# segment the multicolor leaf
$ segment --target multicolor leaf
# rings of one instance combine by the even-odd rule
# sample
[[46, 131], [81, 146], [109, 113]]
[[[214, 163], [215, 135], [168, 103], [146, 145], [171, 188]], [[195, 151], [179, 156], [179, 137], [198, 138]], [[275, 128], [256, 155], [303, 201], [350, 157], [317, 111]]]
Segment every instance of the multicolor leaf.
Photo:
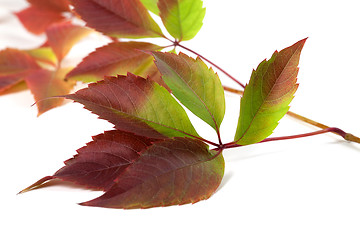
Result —
[[271, 134], [278, 124], [278, 121], [288, 112], [290, 103], [298, 86], [297, 82], [298, 66], [301, 51], [305, 43], [306, 39], [304, 39], [279, 52], [276, 51], [268, 61], [261, 62], [256, 70], [253, 70], [249, 84], [245, 88], [244, 94], [241, 100], [240, 110], [240, 114], [237, 128], [235, 138], [236, 143], [240, 145], [246, 145], [262, 141]]
[[24, 79], [27, 74], [31, 71], [40, 69], [39, 65], [36, 62], [30, 55], [23, 51], [8, 48], [0, 51], [0, 92], [7, 90], [17, 84]]
[[103, 195], [93, 200], [80, 204], [86, 206], [90, 206], [131, 209], [132, 208], [145, 208], [193, 203], [209, 198], [213, 194], [220, 184], [224, 173], [224, 160], [220, 152], [210, 152], [205, 144], [199, 141], [186, 138], [175, 138], [155, 143], [147, 150], [141, 154], [140, 158], [133, 164], [126, 169], [116, 180], [114, 185]]
[[25, 52], [35, 59], [39, 65], [44, 64], [49, 64], [53, 66], [56, 66], [58, 62], [57, 59], [57, 58], [51, 47], [41, 47], [39, 48], [27, 50]]
[[160, 16], [166, 28], [171, 35], [179, 41], [183, 41], [192, 39], [198, 33], [202, 26], [205, 13], [205, 8], [203, 8], [203, 4], [202, 0], [158, 0], [158, 6], [160, 10]]
[[75, 84], [75, 82], [71, 81], [65, 81], [65, 75], [68, 73], [69, 69], [60, 69], [55, 71], [44, 69], [39, 69], [28, 74], [25, 78], [28, 87], [31, 91], [35, 98], [38, 109], [38, 116], [45, 112], [55, 107], [59, 106], [63, 104], [64, 100], [63, 98], [51, 98], [51, 97], [63, 95], [68, 94]]
[[58, 170], [54, 175], [43, 178], [22, 191], [25, 192], [35, 188], [47, 181], [55, 178], [85, 186], [88, 188], [98, 190], [107, 190], [114, 184], [114, 180], [129, 166], [135, 162], [139, 157], [141, 152], [148, 148], [152, 144], [152, 140], [145, 137], [137, 136], [133, 134], [124, 132], [118, 130], [114, 130], [103, 133], [97, 136], [93, 137], [93, 141], [89, 143], [84, 147], [77, 150], [77, 154], [71, 159], [65, 161], [65, 166]]
[[117, 129], [152, 138], [163, 138], [177, 136], [198, 136], [185, 111], [170, 94], [167, 90], [153, 81], [128, 73], [128, 76], [107, 77], [102, 81], [90, 84], [88, 88], [80, 90], [74, 94], [64, 96], [67, 98], [83, 104], [85, 108], [98, 115], [100, 118], [105, 119], [114, 124]]
[[81, 26], [75, 25], [69, 22], [63, 22], [57, 23], [52, 25], [47, 28], [46, 33], [49, 45], [53, 50], [59, 62], [63, 59], [75, 44], [92, 32], [92, 30]]
[[104, 76], [119, 75], [124, 75], [130, 72], [134, 74], [145, 78], [149, 77], [161, 85], [165, 86], [155, 65], [153, 62], [153, 58], [149, 55], [140, 50], [154, 51], [163, 49], [161, 47], [150, 43], [140, 42], [113, 42], [97, 49], [91, 53], [76, 67], [66, 76], [70, 79], [86, 82], [93, 82], [101, 80]]
[[33, 6], [31, 6], [19, 12], [15, 13], [18, 18], [25, 28], [30, 32], [34, 34], [40, 34], [44, 33], [47, 28], [52, 24], [64, 20], [65, 18], [66, 17], [62, 16], [61, 12], [46, 10]]
[[143, 5], [149, 10], [154, 13], [154, 14], [159, 15], [160, 12], [158, 6], [157, 7], [158, 0], [140, 0]]
[[225, 100], [223, 87], [217, 74], [203, 62], [200, 58], [194, 59], [182, 53], [178, 55], [170, 53], [154, 52], [152, 53], [155, 58], [155, 62], [162, 75], [163, 79], [174, 95], [185, 106], [192, 112], [211, 126], [218, 131], [225, 113]]
[[81, 17], [85, 21], [88, 26], [110, 36], [120, 38], [136, 38], [159, 37], [163, 36], [161, 30], [154, 20], [151, 17], [149, 13], [139, 0], [119, 0], [115, 1], [109, 0], [71, 0], [75, 10]]

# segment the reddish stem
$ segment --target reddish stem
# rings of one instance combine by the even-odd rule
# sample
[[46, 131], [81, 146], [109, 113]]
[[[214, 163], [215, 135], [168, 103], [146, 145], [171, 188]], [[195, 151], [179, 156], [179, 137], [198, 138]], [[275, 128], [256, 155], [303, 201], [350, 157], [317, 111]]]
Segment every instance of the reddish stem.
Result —
[[245, 88], [245, 85], [243, 84], [234, 77], [227, 72], [219, 66], [213, 62], [206, 58], [200, 54], [180, 44], [179, 42], [175, 41], [174, 42], [174, 46], [178, 46], [198, 56], [222, 72], [231, 79], [237, 83], [243, 88]]

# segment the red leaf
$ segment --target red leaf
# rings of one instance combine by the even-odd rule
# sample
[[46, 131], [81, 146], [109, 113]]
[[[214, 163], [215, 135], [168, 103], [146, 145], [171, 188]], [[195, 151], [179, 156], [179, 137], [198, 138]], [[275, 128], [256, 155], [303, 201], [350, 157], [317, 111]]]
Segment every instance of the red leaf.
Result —
[[161, 47], [150, 43], [140, 42], [113, 42], [105, 46], [98, 48], [87, 56], [83, 61], [68, 74], [67, 77], [73, 79], [88, 82], [97, 81], [103, 79], [103, 76], [117, 75], [124, 75], [128, 72], [147, 78], [149, 76], [154, 81], [167, 88], [166, 84], [162, 80], [160, 74], [153, 61], [152, 56], [139, 50], [157, 51], [163, 48]]
[[26, 76], [25, 80], [28, 86], [35, 98], [38, 109], [38, 116], [45, 112], [55, 107], [59, 106], [63, 104], [64, 100], [63, 98], [56, 98], [48, 99], [51, 97], [63, 95], [68, 94], [75, 84], [74, 82], [70, 81], [65, 81], [65, 75], [69, 71], [65, 69], [61, 69], [54, 71], [44, 69], [40, 69], [32, 72]]
[[208, 151], [207, 145], [199, 141], [185, 138], [175, 138], [156, 143], [147, 150], [141, 156], [135, 163], [130, 166], [116, 179], [116, 183], [105, 194], [98, 198], [81, 204], [87, 206], [107, 207], [112, 208], [145, 208], [193, 203], [209, 198], [215, 191], [221, 182], [224, 171], [224, 162], [220, 151], [216, 154]]
[[26, 29], [30, 32], [36, 34], [41, 34], [45, 31], [47, 27], [56, 22], [57, 22], [61, 21], [65, 19], [61, 14], [60, 12], [53, 11], [41, 9], [37, 7], [33, 6], [31, 6], [19, 12], [15, 13], [18, 18]]
[[109, 0], [71, 0], [75, 10], [87, 24], [90, 27], [107, 35], [115, 37], [128, 37], [132, 38], [155, 37], [163, 36], [161, 30], [154, 20], [153, 20], [145, 7], [141, 3], [139, 0], [119, 0], [115, 1]]
[[26, 0], [31, 4], [39, 8], [53, 11], [62, 12], [70, 11], [69, 5], [69, 1], [67, 0]]
[[62, 60], [75, 44], [82, 39], [92, 32], [92, 30], [85, 28], [81, 26], [74, 25], [69, 22], [63, 22], [59, 23], [53, 24], [47, 28], [46, 32], [48, 40], [48, 43], [51, 47], [56, 55], [59, 62]]
[[114, 184], [114, 180], [130, 165], [137, 159], [139, 158], [141, 152], [147, 148], [152, 144], [152, 140], [147, 138], [116, 130], [103, 133], [97, 136], [93, 137], [93, 141], [89, 143], [84, 147], [77, 150], [78, 154], [71, 159], [65, 161], [65, 166], [56, 172], [53, 176], [45, 177], [22, 191], [23, 192], [30, 190], [37, 187], [46, 181], [57, 178], [62, 180], [80, 184], [92, 189], [101, 190], [107, 190]]
[[25, 77], [30, 71], [39, 69], [39, 67], [34, 59], [26, 53], [22, 51], [14, 49], [6, 49], [1, 51], [0, 52], [0, 92], [8, 89], [17, 84], [22, 80], [24, 80]]

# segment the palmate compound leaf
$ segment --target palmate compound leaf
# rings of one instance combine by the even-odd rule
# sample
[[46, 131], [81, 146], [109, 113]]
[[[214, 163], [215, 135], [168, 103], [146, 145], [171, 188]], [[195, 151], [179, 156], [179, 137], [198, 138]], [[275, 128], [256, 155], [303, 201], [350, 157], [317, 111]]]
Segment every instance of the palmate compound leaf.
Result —
[[252, 144], [263, 140], [271, 134], [278, 124], [278, 121], [289, 111], [289, 104], [293, 98], [298, 86], [297, 82], [298, 66], [301, 51], [305, 43], [306, 39], [304, 39], [279, 52], [275, 51], [271, 58], [267, 61], [265, 60], [259, 64], [258, 68], [252, 72], [251, 78], [249, 83], [246, 87], [240, 105], [240, 114], [237, 128], [235, 136], [235, 142], [240, 145]]
[[115, 1], [111, 0], [71, 0], [75, 10], [86, 23], [90, 27], [110, 36], [120, 38], [136, 38], [159, 37], [163, 36], [161, 29], [151, 17], [149, 13], [139, 0], [119, 0]]
[[205, 8], [202, 8], [203, 4], [202, 0], [158, 0], [158, 7], [160, 11], [160, 16], [167, 30], [173, 37], [179, 41], [183, 41], [193, 39], [198, 32], [201, 28], [203, 24], [203, 20], [205, 15]]
[[217, 74], [203, 62], [200, 58], [194, 59], [182, 53], [178, 55], [170, 53], [152, 52], [152, 53], [155, 58], [155, 63], [162, 75], [163, 79], [174, 95], [178, 100], [192, 112], [211, 126], [218, 131], [225, 113], [225, 100], [223, 87]]
[[215, 152], [209, 151], [207, 145], [197, 140], [186, 138], [173, 138], [155, 143], [145, 151], [141, 155], [137, 161], [122, 172], [116, 180], [114, 185], [103, 195], [93, 200], [80, 204], [86, 206], [91, 206], [126, 209], [139, 208], [146, 208], [193, 203], [209, 198], [216, 190], [220, 184], [224, 173], [224, 160], [221, 152]]
[[94, 82], [103, 79], [103, 76], [120, 75], [124, 75], [130, 72], [134, 74], [145, 78], [149, 77], [154, 81], [165, 87], [167, 87], [163, 82], [151, 56], [140, 50], [152, 51], [161, 50], [162, 47], [149, 43], [143, 42], [131, 42], [113, 42], [101, 47], [97, 49], [82, 60], [67, 76], [67, 78], [79, 81], [88, 82]]
[[71, 159], [65, 161], [65, 166], [58, 170], [54, 175], [45, 177], [35, 183], [22, 191], [25, 192], [35, 188], [47, 181], [53, 179], [59, 179], [81, 185], [91, 189], [104, 191], [108, 189], [113, 185], [114, 181], [125, 169], [136, 161], [139, 157], [140, 153], [152, 145], [153, 140], [148, 138], [116, 130], [112, 130], [93, 137], [93, 141], [89, 143], [84, 147], [77, 150], [77, 154]]
[[198, 136], [185, 111], [176, 101], [165, 88], [150, 80], [128, 73], [128, 76], [119, 75], [116, 77], [107, 77], [102, 81], [90, 84], [89, 87], [78, 91], [74, 94], [64, 96], [67, 98], [83, 104], [85, 108], [96, 114], [101, 118], [107, 120], [115, 125], [115, 128], [124, 131], [131, 132], [138, 135], [153, 138], [162, 139], [168, 137]]

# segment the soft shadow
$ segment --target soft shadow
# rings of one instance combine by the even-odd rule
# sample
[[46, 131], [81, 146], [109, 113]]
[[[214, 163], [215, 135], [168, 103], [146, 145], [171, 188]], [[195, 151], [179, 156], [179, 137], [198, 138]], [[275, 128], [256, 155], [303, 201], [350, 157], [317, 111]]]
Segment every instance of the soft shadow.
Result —
[[221, 190], [228, 182], [232, 177], [235, 174], [231, 171], [230, 171], [228, 172], [224, 175], [224, 176], [220, 185], [216, 191], [217, 192]]
[[333, 145], [334, 144], [343, 146], [351, 149], [356, 151], [360, 151], [360, 144], [352, 142], [349, 142], [344, 140], [338, 139], [340, 140], [337, 140], [333, 142], [329, 143], [329, 144]]

